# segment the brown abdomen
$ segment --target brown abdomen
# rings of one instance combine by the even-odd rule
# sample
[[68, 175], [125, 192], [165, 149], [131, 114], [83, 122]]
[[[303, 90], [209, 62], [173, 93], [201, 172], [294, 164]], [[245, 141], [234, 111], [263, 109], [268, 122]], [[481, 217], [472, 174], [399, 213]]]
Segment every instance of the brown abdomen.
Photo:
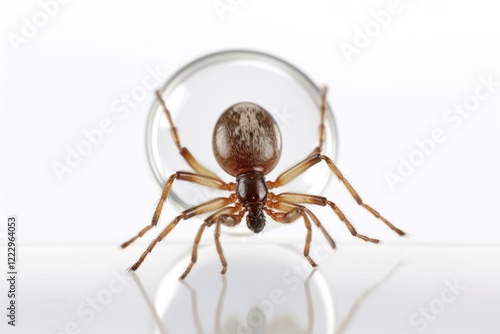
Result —
[[213, 149], [216, 160], [224, 171], [233, 176], [237, 176], [243, 173], [251, 171], [258, 171], [266, 175], [276, 166], [281, 154], [281, 135], [278, 126], [270, 114], [258, 105], [251, 103], [237, 103], [226, 110], [219, 118], [215, 126], [213, 136]]

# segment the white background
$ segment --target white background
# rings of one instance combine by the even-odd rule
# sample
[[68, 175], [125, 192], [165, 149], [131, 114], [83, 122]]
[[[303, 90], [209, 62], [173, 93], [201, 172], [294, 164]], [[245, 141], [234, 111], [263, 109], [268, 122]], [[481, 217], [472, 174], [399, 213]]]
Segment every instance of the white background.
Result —
[[[20, 45], [11, 42], [15, 34], [21, 37], [27, 20], [32, 23], [46, 1], [1, 1], [0, 17], [2, 40], [0, 47], [0, 219], [6, 220], [7, 215], [17, 215], [20, 223], [19, 234], [21, 242], [54, 243], [121, 243], [148, 223], [161, 191], [148, 164], [145, 144], [146, 118], [154, 98], [152, 91], [122, 119], [113, 114], [113, 104], [138, 86], [147, 75], [147, 68], [160, 68], [166, 79], [186, 63], [208, 53], [230, 49], [250, 49], [272, 54], [291, 62], [319, 84], [330, 86], [329, 101], [334, 110], [339, 132], [338, 165], [366, 201], [411, 235], [405, 242], [500, 242], [500, 192], [500, 85], [457, 126], [443, 118], [449, 109], [474, 95], [481, 77], [500, 82], [500, 26], [498, 5], [491, 1], [402, 1], [383, 27], [375, 21], [374, 14], [387, 9], [391, 1], [232, 1], [232, 10], [219, 14], [211, 1], [71, 1], [58, 7], [43, 25]], [[399, 239], [355, 204], [344, 189], [334, 182], [324, 195], [335, 200], [362, 233], [388, 240]], [[54, 171], [53, 163], [65, 163], [69, 148], [75, 149], [84, 138], [83, 132], [98, 128], [101, 121], [110, 118], [113, 130], [74, 168], [59, 179]], [[406, 160], [419, 148], [415, 142], [429, 138], [440, 127], [446, 137], [404, 181], [391, 187], [385, 178], [388, 172], [396, 173], [402, 156]], [[351, 240], [348, 232], [326, 208], [316, 211], [336, 240]], [[341, 50], [342, 42], [356, 46], [357, 31], [372, 27], [372, 37], [349, 58]], [[168, 237], [192, 239], [198, 224], [190, 221], [182, 224]], [[267, 232], [265, 238], [282, 235], [304, 237], [303, 224]], [[162, 224], [177, 213], [173, 207], [167, 205]]]

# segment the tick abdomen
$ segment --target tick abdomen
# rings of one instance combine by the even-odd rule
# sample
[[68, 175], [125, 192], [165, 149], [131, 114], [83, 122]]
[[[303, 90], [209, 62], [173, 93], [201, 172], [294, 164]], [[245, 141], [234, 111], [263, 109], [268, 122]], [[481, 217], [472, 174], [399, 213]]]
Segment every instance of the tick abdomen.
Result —
[[233, 176], [237, 176], [250, 171], [257, 171], [267, 175], [276, 165], [281, 155], [281, 134], [276, 123], [270, 114], [260, 106], [252, 103], [242, 102], [244, 103], [238, 103], [228, 108], [219, 118], [215, 126], [212, 141], [214, 154], [217, 161], [224, 171]]

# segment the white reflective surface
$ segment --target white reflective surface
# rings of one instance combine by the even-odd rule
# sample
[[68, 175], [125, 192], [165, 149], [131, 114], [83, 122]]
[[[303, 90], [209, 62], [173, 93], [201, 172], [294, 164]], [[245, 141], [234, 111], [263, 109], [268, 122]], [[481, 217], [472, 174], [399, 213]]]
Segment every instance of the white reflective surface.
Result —
[[[224, 276], [216, 274], [221, 266], [219, 258], [212, 246], [207, 246], [199, 253], [200, 263], [187, 278], [182, 285], [178, 284], [179, 272], [183, 272], [191, 256], [183, 257], [162, 280], [154, 297], [155, 308], [166, 326], [174, 333], [267, 333], [312, 333], [313, 327], [315, 332], [329, 333], [333, 331], [335, 318], [332, 296], [329, 286], [321, 272], [312, 272], [308, 265], [304, 271], [297, 266], [304, 258], [293, 248], [278, 246], [251, 247], [251, 252], [247, 246], [234, 244], [224, 248], [224, 252], [232, 257], [228, 273]], [[185, 318], [191, 313], [191, 322], [176, 322], [171, 320]]]
[[[225, 278], [218, 274], [221, 268], [214, 245], [210, 242], [203, 246], [196, 264], [184, 284], [176, 280], [189, 262], [191, 244], [159, 245], [139, 269], [135, 279], [124, 272], [146, 247], [143, 243], [121, 252], [114, 246], [21, 246], [19, 256], [18, 308], [18, 327], [12, 328], [2, 321], [0, 328], [2, 333], [228, 333], [379, 333], [410, 334], [417, 333], [492, 334], [498, 332], [497, 320], [500, 309], [500, 270], [497, 265], [500, 254], [500, 246], [424, 246], [348, 244], [342, 243], [334, 253], [325, 245], [313, 244], [311, 254], [320, 266], [314, 273], [302, 256], [303, 245], [268, 245], [255, 242], [252, 238], [234, 238], [227, 236], [221, 240], [229, 266]], [[6, 291], [6, 284], [2, 279], [1, 292]]]

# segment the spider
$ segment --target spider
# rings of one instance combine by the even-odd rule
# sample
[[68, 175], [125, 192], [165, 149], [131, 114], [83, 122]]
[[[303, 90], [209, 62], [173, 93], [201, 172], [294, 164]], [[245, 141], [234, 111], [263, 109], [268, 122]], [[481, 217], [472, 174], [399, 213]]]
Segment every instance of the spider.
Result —
[[214, 236], [216, 247], [222, 266], [221, 275], [227, 272], [227, 264], [219, 238], [222, 225], [231, 227], [240, 223], [245, 216], [247, 227], [255, 233], [261, 232], [265, 226], [266, 220], [264, 213], [279, 223], [288, 224], [302, 218], [307, 231], [303, 254], [313, 267], [318, 266], [309, 255], [312, 233], [312, 222], [318, 227], [328, 241], [332, 248], [336, 248], [335, 243], [316, 216], [304, 204], [329, 206], [348, 229], [353, 236], [372, 243], [379, 243], [380, 241], [358, 233], [354, 227], [335, 203], [322, 196], [288, 192], [276, 194], [270, 190], [285, 185], [314, 165], [324, 162], [346, 188], [357, 203], [399, 235], [404, 236], [404, 232], [397, 228], [370, 206], [365, 203], [329, 157], [321, 155], [324, 139], [327, 88], [323, 87], [321, 96], [319, 135], [319, 143], [305, 159], [283, 172], [273, 181], [266, 180], [265, 176], [276, 166], [281, 154], [281, 134], [276, 122], [268, 112], [258, 105], [246, 102], [236, 103], [222, 113], [215, 125], [212, 141], [214, 155], [221, 168], [230, 175], [236, 178], [235, 182], [226, 183], [196, 160], [189, 150], [181, 145], [180, 138], [169, 111], [159, 91], [155, 93], [170, 124], [172, 137], [181, 155], [195, 172], [178, 171], [170, 176], [165, 184], [150, 225], [145, 227], [135, 236], [120, 246], [124, 249], [157, 225], [164, 204], [175, 181], [180, 180], [195, 183], [211, 188], [230, 192], [229, 196], [216, 198], [187, 209], [173, 219], [150, 244], [135, 264], [130, 267], [129, 271], [136, 271], [153, 248], [175, 228], [180, 221], [211, 212], [201, 225], [195, 237], [190, 263], [180, 278], [180, 281], [187, 276], [196, 262], [198, 246], [205, 228], [215, 225]]

